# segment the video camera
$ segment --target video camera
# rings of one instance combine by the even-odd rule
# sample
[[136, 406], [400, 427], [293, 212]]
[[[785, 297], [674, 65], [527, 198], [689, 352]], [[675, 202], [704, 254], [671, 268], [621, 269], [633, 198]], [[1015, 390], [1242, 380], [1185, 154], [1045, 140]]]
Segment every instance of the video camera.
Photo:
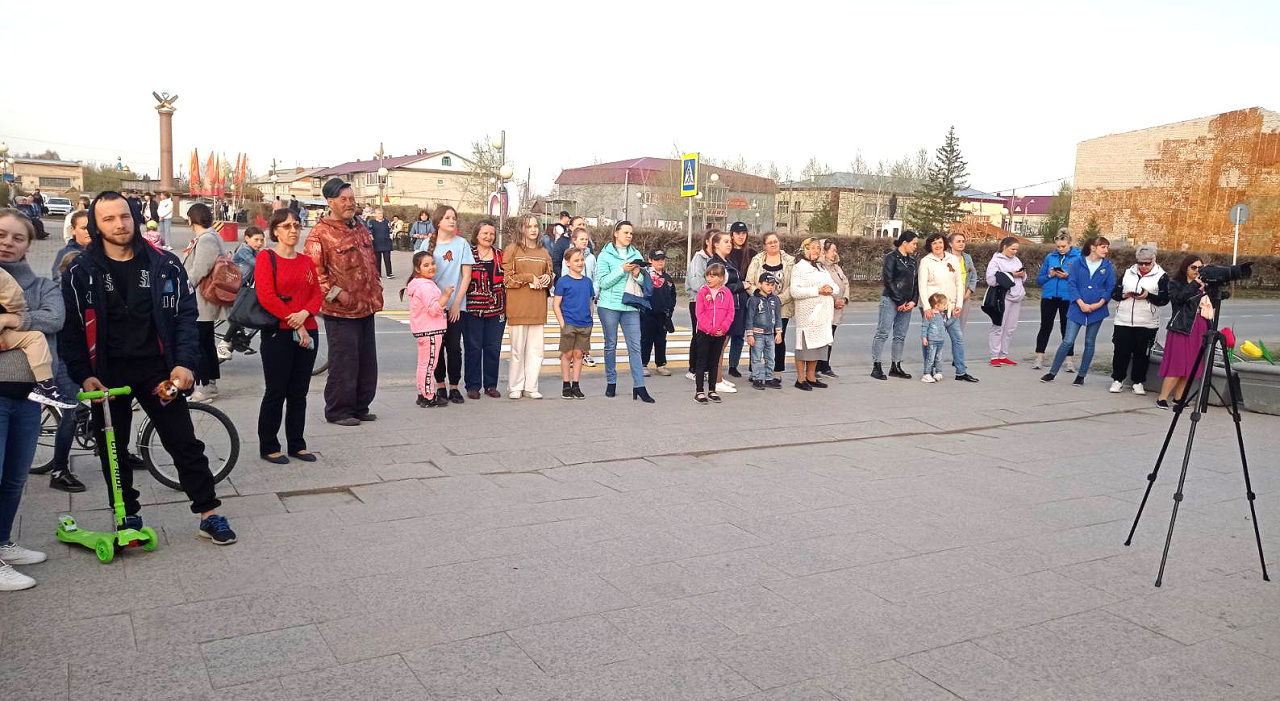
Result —
[[1200, 278], [1208, 285], [1221, 285], [1227, 283], [1250, 278], [1252, 274], [1252, 265], [1249, 261], [1237, 265], [1227, 266], [1204, 266], [1200, 272]]

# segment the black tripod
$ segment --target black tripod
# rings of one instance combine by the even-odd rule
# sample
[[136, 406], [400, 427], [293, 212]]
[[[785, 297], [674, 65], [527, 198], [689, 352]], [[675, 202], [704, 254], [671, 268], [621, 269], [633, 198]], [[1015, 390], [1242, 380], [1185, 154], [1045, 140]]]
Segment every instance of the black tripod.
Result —
[[1196, 394], [1192, 394], [1190, 381], [1173, 407], [1174, 414], [1153, 470], [1147, 476], [1148, 484], [1128, 536], [1124, 544], [1129, 547], [1180, 417], [1190, 398], [1194, 396], [1195, 403], [1190, 418], [1191, 423], [1183, 458], [1168, 531], [1155, 587], [1161, 586], [1179, 506], [1183, 498], [1183, 490], [1199, 420], [1207, 410], [1212, 381], [1212, 372], [1217, 353], [1221, 351], [1230, 399], [1229, 408], [1234, 422], [1248, 501], [1264, 580], [1269, 582], [1254, 503], [1256, 496], [1252, 489], [1241, 427], [1240, 407], [1241, 391], [1238, 377], [1231, 364], [1231, 356], [1225, 335], [1218, 330], [1218, 321], [1221, 315], [1221, 293], [1215, 284], [1207, 290], [1215, 312], [1192, 367], [1190, 377], [1194, 378], [1198, 370], [1203, 367], [1204, 371]]

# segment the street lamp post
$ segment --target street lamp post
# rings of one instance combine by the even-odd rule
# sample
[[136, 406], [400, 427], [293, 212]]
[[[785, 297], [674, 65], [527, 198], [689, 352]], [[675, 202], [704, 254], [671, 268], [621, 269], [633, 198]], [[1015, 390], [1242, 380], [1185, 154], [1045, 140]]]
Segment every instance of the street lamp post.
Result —
[[[707, 204], [702, 204], [702, 221], [703, 229], [705, 232], [707, 221]], [[716, 184], [720, 180], [718, 173], [710, 173], [708, 185]], [[702, 194], [700, 190], [698, 197], [698, 199], [702, 199]]]
[[[0, 179], [3, 179], [7, 184], [8, 180], [7, 178], [9, 163], [7, 158], [7, 154], [9, 150], [8, 144], [0, 140]], [[12, 199], [12, 188], [8, 187], [9, 199]], [[9, 205], [6, 201], [5, 206]]]

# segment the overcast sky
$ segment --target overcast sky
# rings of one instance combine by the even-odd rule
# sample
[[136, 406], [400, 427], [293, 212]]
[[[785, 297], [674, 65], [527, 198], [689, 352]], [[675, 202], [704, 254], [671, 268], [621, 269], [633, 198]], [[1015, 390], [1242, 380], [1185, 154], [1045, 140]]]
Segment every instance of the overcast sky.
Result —
[[[61, 1], [56, 3], [5, 2], [6, 80], [0, 107], [0, 136], [14, 151], [55, 149], [65, 158], [114, 162], [118, 154], [137, 171], [159, 172], [157, 121], [151, 90], [176, 92], [175, 172], [188, 163], [190, 150], [249, 153], [253, 167], [262, 173], [274, 157], [283, 165], [326, 165], [371, 156], [381, 141], [391, 156], [423, 148], [469, 153], [470, 141], [506, 129], [509, 160], [546, 192], [562, 168], [642, 156], [669, 157], [675, 148], [799, 171], [811, 156], [844, 171], [859, 149], [869, 163], [939, 144], [954, 124], [976, 188], [993, 191], [1071, 176], [1077, 141], [1256, 105], [1280, 110], [1280, 3], [1273, 0], [1050, 2], [746, 2], [330, 2], [240, 2], [143, 4], [108, 15], [101, 2]], [[1023, 191], [1051, 192], [1056, 182]]]

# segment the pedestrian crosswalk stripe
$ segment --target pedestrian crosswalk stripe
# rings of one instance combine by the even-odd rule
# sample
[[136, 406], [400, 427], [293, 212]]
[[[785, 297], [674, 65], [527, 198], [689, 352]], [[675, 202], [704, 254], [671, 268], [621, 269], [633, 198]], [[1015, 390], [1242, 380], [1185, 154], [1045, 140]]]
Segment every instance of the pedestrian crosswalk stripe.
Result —
[[[675, 331], [667, 333], [667, 368], [689, 368], [688, 345], [693, 339], [693, 329], [677, 325]], [[547, 314], [543, 346], [544, 357], [541, 364], [545, 367], [558, 367], [560, 363], [559, 348], [560, 328], [554, 314]], [[593, 319], [591, 342], [591, 354], [597, 362], [594, 367], [584, 367], [584, 371], [600, 370], [604, 368], [603, 358], [604, 352], [604, 337], [598, 319]], [[378, 313], [382, 317], [407, 325], [411, 322], [408, 310], [386, 310]], [[629, 367], [629, 360], [626, 353], [623, 339], [619, 338], [619, 350], [616, 362], [617, 367]], [[509, 328], [504, 332], [501, 350], [503, 360], [510, 360], [510, 337]], [[744, 364], [749, 365], [750, 348], [744, 348]], [[671, 353], [671, 349], [685, 349], [684, 353]], [[789, 349], [786, 356], [791, 359], [794, 355]], [[724, 349], [727, 353], [728, 343]]]

